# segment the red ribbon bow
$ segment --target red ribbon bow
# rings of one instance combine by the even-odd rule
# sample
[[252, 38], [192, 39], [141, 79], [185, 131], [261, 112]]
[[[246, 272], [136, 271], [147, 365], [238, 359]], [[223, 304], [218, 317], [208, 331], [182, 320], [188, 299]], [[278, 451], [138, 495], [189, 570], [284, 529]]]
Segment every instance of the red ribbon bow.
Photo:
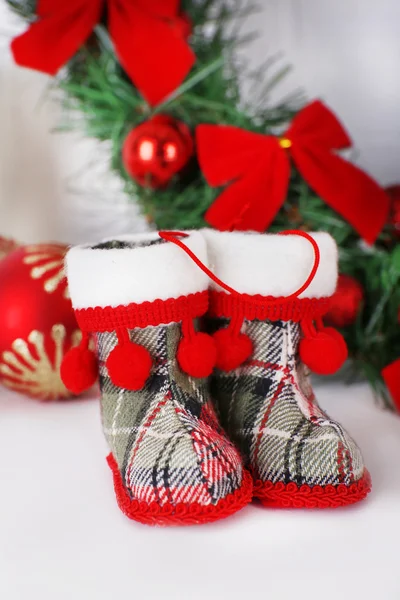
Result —
[[106, 0], [39, 0], [37, 4], [38, 19], [31, 25], [27, 31], [13, 40], [11, 47], [15, 60], [18, 64], [54, 75], [81, 47], [101, 20], [105, 7], [108, 12], [108, 28], [121, 64], [137, 88], [151, 105], [156, 105], [179, 86], [193, 65], [195, 57], [186, 40], [190, 30], [190, 24], [186, 16], [179, 12], [180, 0]]
[[208, 183], [212, 186], [218, 186], [234, 182], [226, 188], [204, 215], [208, 223], [218, 230], [247, 230], [264, 231], [270, 224], [286, 199], [290, 174], [290, 157], [313, 190], [350, 223], [369, 244], [374, 242], [388, 218], [389, 199], [382, 188], [366, 173], [337, 155], [335, 151], [351, 147], [351, 141], [343, 127], [333, 113], [321, 101], [314, 101], [297, 114], [287, 132], [280, 138], [250, 132], [233, 126], [201, 125], [197, 127], [197, 141], [199, 162]]

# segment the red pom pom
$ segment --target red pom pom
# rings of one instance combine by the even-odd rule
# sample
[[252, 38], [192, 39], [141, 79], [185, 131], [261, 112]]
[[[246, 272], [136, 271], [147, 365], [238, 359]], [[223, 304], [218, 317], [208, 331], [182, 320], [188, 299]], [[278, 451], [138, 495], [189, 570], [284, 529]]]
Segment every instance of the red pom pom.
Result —
[[124, 343], [115, 347], [111, 352], [106, 362], [106, 366], [108, 371], [109, 376], [115, 386], [132, 391], [138, 391], [143, 388], [150, 374], [152, 366], [152, 359], [150, 354], [147, 349], [140, 345], [132, 343]]
[[229, 328], [228, 328], [217, 331], [213, 336], [217, 347], [217, 360], [216, 367], [221, 370], [226, 371], [234, 370], [244, 363], [253, 353], [253, 344], [249, 337], [245, 334], [233, 335]]
[[330, 328], [325, 328], [317, 333], [315, 337], [301, 339], [299, 351], [301, 360], [315, 373], [321, 375], [330, 375], [339, 370], [346, 360], [348, 355], [347, 346], [341, 334], [334, 329]]
[[323, 332], [327, 334], [336, 340], [337, 343], [341, 346], [343, 355], [345, 357], [343, 361], [347, 360], [348, 354], [348, 350], [346, 342], [342, 334], [334, 328], [332, 327], [324, 327]]
[[193, 377], [198, 378], [204, 378], [210, 376], [214, 368], [217, 357], [217, 353], [214, 341], [212, 337], [204, 333], [197, 333], [190, 337], [185, 337], [180, 341], [177, 353], [177, 360], [180, 367], [184, 372]]
[[61, 378], [64, 384], [72, 393], [77, 395], [92, 387], [96, 381], [98, 373], [98, 368], [96, 356], [92, 351], [86, 348], [82, 348], [78, 346], [73, 348], [68, 351], [63, 360], [60, 370]]

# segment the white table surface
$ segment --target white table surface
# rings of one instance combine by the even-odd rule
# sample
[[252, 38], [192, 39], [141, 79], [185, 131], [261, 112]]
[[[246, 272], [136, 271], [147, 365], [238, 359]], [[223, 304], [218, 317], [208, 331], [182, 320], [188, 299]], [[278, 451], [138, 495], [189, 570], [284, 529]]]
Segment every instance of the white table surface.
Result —
[[214, 524], [185, 528], [152, 528], [129, 521], [117, 508], [110, 472], [104, 459], [107, 452], [100, 425], [98, 402], [94, 399], [44, 405], [0, 389], [0, 600], [101, 600], [105, 599], [246, 600], [251, 598], [282, 599], [361, 599], [400, 600], [400, 418], [375, 407], [367, 385], [346, 386], [327, 383], [318, 389], [320, 403], [351, 432], [360, 444], [373, 479], [373, 492], [365, 502], [352, 507], [328, 511], [269, 510], [253, 504], [227, 520]]

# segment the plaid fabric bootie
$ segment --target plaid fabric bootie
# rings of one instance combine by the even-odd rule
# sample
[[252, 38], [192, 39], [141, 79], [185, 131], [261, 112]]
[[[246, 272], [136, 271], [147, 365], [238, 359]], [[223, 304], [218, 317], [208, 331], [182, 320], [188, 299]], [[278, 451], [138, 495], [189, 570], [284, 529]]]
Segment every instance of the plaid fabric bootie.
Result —
[[336, 330], [324, 327], [321, 319], [329, 306], [329, 297], [334, 293], [337, 277], [337, 248], [329, 234], [268, 235], [206, 231], [205, 235], [215, 276], [233, 288], [229, 294], [214, 285], [210, 301], [210, 331], [217, 331], [214, 335], [218, 350], [217, 366], [211, 388], [222, 425], [237, 445], [254, 477], [255, 487], [254, 494], [267, 506], [292, 507], [336, 507], [356, 502], [365, 497], [370, 489], [370, 480], [359, 449], [340, 424], [329, 418], [318, 406], [308, 379], [308, 367], [319, 374], [331, 374], [342, 365], [347, 355], [347, 348], [342, 337]]
[[[93, 384], [99, 370], [103, 427], [111, 452], [107, 460], [113, 472], [115, 490], [120, 508], [130, 518], [147, 524], [193, 524], [216, 520], [232, 514], [247, 504], [252, 498], [252, 482], [250, 474], [243, 469], [240, 456], [219, 426], [209, 395], [207, 378], [212, 372], [216, 358], [215, 344], [208, 334], [195, 332], [194, 321], [208, 310], [208, 277], [176, 246], [154, 234], [138, 235], [93, 246], [76, 247], [70, 250], [66, 259], [69, 288], [77, 319], [84, 335], [81, 345], [66, 356], [62, 368], [64, 383], [77, 394]], [[200, 233], [192, 233], [186, 239], [186, 244], [202, 261], [207, 262], [205, 241]], [[97, 359], [88, 346], [88, 334], [95, 332]]]

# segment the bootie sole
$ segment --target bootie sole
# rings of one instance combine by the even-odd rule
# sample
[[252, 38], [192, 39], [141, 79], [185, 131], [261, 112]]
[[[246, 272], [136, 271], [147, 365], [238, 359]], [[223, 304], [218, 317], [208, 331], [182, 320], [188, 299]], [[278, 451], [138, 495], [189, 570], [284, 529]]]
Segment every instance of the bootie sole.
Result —
[[216, 521], [227, 517], [237, 512], [251, 502], [253, 494], [253, 482], [250, 473], [244, 469], [242, 486], [221, 500], [216, 505], [203, 505], [196, 503], [185, 504], [181, 503], [174, 505], [168, 503], [161, 506], [157, 502], [147, 503], [132, 499], [127, 492], [120, 474], [117, 464], [113, 455], [109, 453], [107, 460], [113, 474], [114, 486], [118, 504], [120, 509], [128, 518], [144, 524], [161, 526], [172, 525], [196, 525]]
[[286, 484], [282, 482], [273, 483], [269, 481], [264, 482], [259, 480], [254, 483], [254, 490], [253, 494], [264, 506], [274, 508], [336, 508], [356, 503], [364, 499], [371, 490], [371, 479], [368, 471], [365, 470], [362, 478], [348, 486], [344, 484], [321, 486], [317, 485], [313, 486], [305, 485], [298, 486], [296, 483], [292, 482]]

